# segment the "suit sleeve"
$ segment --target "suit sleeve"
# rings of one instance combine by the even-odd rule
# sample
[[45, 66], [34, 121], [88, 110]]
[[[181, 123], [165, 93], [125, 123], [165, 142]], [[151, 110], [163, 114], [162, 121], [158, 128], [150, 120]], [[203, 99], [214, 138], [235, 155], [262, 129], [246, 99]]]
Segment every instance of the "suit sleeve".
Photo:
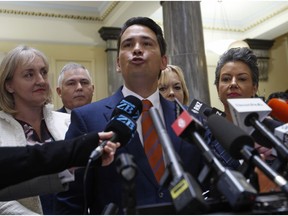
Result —
[[68, 140], [51, 142], [46, 144], [21, 147], [0, 147], [0, 162], [1, 176], [0, 189], [38, 176], [51, 174], [59, 172], [71, 167], [78, 166], [86, 166], [90, 153], [97, 147], [99, 140], [98, 132], [94, 132], [72, 139]]
[[68, 183], [62, 184], [59, 178], [58, 174], [49, 174], [51, 175], [40, 176], [14, 185], [8, 186], [0, 190], [0, 201], [6, 201], [22, 199], [23, 198], [35, 196], [49, 194], [67, 190], [69, 189], [69, 185]]

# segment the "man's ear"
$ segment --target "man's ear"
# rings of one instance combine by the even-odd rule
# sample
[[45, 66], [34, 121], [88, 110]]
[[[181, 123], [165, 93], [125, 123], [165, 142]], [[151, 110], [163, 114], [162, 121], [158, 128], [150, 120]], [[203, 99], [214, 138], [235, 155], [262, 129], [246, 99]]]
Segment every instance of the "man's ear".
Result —
[[167, 68], [168, 60], [167, 56], [165, 55], [161, 57], [161, 70], [163, 70]]
[[117, 57], [116, 71], [119, 73], [121, 72], [121, 68], [119, 62], [119, 57]]
[[57, 87], [56, 90], [57, 94], [61, 97], [62, 93], [60, 87]]

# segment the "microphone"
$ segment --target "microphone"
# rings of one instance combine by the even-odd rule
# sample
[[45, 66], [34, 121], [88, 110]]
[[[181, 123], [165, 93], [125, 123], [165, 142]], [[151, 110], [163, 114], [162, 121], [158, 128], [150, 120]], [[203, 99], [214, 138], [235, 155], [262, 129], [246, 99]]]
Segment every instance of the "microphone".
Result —
[[[113, 111], [111, 116], [111, 120], [106, 127], [104, 131], [115, 131], [110, 141], [115, 142], [120, 142], [121, 146], [126, 144], [133, 136], [136, 130], [137, 126], [136, 122], [140, 116], [142, 111], [142, 104], [141, 100], [134, 96], [128, 95], [119, 102]], [[103, 153], [103, 149], [107, 142], [108, 141], [104, 141], [91, 153], [90, 158], [93, 161], [99, 158]], [[114, 120], [112, 119], [116, 116], [119, 116]], [[117, 135], [115, 132], [119, 132]]]
[[268, 101], [268, 106], [272, 108], [271, 116], [285, 123], [288, 123], [288, 104], [285, 102], [278, 99], [273, 98]]
[[119, 211], [119, 208], [116, 204], [112, 203], [108, 203], [110, 204], [106, 205], [101, 213], [101, 215], [117, 215]]
[[[231, 206], [235, 209], [241, 209], [244, 207], [252, 207], [253, 202], [256, 198], [257, 191], [247, 182], [245, 177], [239, 172], [225, 168], [213, 153], [198, 132], [200, 130], [204, 130], [203, 126], [184, 109], [181, 114], [172, 125], [175, 133], [192, 144], [196, 144], [203, 154], [207, 164], [216, 172], [217, 176], [217, 187], [219, 191], [224, 195]], [[224, 118], [217, 115], [220, 118]]]
[[[230, 111], [232, 107], [233, 118], [233, 122], [237, 125], [242, 129], [246, 130], [247, 132], [252, 130], [249, 128], [256, 129], [263, 136], [268, 139], [277, 152], [279, 157], [284, 160], [288, 162], [288, 148], [281, 143], [279, 139], [275, 137], [273, 133], [268, 130], [264, 124], [260, 122], [268, 115], [271, 109], [264, 101], [258, 98], [251, 98], [247, 99], [227, 99], [230, 107]], [[262, 143], [258, 143], [261, 145]]]
[[[268, 148], [272, 148], [273, 147], [273, 143], [268, 139], [264, 136], [263, 136], [261, 132], [257, 130], [253, 130], [255, 131], [250, 135], [254, 138], [255, 142], [259, 143], [263, 146]], [[265, 118], [262, 122], [263, 125], [265, 125], [265, 127], [277, 137], [276, 132], [276, 128], [281, 126], [282, 124], [283, 126], [283, 122], [278, 121], [271, 118]], [[272, 150], [275, 151], [275, 150], [276, 149]]]
[[262, 99], [258, 98], [238, 98], [236, 99], [227, 99], [234, 124], [238, 126], [243, 130], [247, 132], [250, 136], [253, 131], [254, 131], [254, 127], [251, 126], [253, 125], [246, 125], [242, 119], [246, 119], [248, 115], [252, 113], [256, 113], [259, 117], [259, 121], [262, 121], [271, 111], [271, 109]]
[[194, 113], [199, 115], [204, 119], [208, 119], [206, 118], [212, 114], [216, 114], [220, 116], [225, 117], [226, 115], [225, 113], [214, 107], [212, 108], [208, 106], [208, 105], [196, 99], [193, 99], [193, 100], [189, 106], [188, 109], [189, 112]]
[[115, 161], [116, 165], [116, 169], [122, 178], [123, 187], [122, 200], [123, 212], [124, 210], [125, 215], [135, 215], [137, 214], [136, 205], [137, 204], [136, 199], [136, 184], [135, 180], [137, 173], [137, 166], [134, 160], [134, 159], [133, 155], [126, 153], [122, 153], [117, 157]]
[[208, 125], [212, 132], [216, 138], [231, 155], [233, 157], [236, 159], [243, 159], [249, 163], [250, 162], [257, 167], [270, 179], [280, 187], [282, 191], [288, 194], [288, 184], [286, 180], [261, 159], [258, 152], [254, 148], [254, 141], [252, 137], [248, 135], [240, 128], [230, 122], [226, 119], [220, 117], [216, 115], [211, 115], [213, 116], [208, 117]]
[[89, 158], [90, 160], [94, 161], [98, 159], [103, 153], [103, 150], [108, 141], [116, 142], [120, 142], [122, 146], [129, 142], [129, 141], [134, 135], [136, 131], [137, 125], [135, 121], [130, 117], [124, 114], [120, 114], [115, 116], [110, 120], [104, 131], [113, 131], [114, 135], [108, 140], [103, 141], [91, 154]]
[[[121, 146], [122, 146], [129, 142], [136, 132], [137, 126], [136, 122], [141, 114], [142, 110], [142, 103], [136, 96], [129, 95], [121, 100], [115, 108], [112, 113], [110, 122], [109, 122], [104, 131], [113, 131], [114, 133], [110, 140], [110, 141], [115, 142], [120, 142]], [[108, 141], [106, 139], [91, 153], [85, 170], [84, 177], [84, 184], [86, 181], [87, 174], [88, 172], [89, 164], [97, 159], [103, 154], [103, 150]], [[84, 191], [84, 214], [88, 213], [87, 212], [86, 191], [86, 186], [84, 185], [85, 190]]]
[[111, 117], [112, 117], [119, 114], [126, 114], [133, 118], [136, 122], [138, 120], [142, 112], [142, 101], [136, 97], [132, 95], [129, 95], [121, 100], [115, 108], [112, 113]]
[[185, 173], [180, 163], [181, 161], [179, 157], [175, 151], [173, 145], [166, 129], [161, 119], [160, 115], [158, 111], [155, 107], [150, 107], [149, 112], [158, 135], [159, 139], [168, 162], [167, 165], [172, 174], [173, 179], [170, 183], [169, 189], [176, 211], [180, 214], [189, 214], [202, 213], [208, 210], [208, 205], [206, 204], [202, 195], [202, 191], [200, 187], [196, 181], [192, 177], [189, 173]]

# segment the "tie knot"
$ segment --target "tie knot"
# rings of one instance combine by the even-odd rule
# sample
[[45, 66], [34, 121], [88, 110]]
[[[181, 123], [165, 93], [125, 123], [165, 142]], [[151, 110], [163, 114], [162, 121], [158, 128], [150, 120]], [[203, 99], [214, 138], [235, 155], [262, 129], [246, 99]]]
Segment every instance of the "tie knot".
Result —
[[153, 105], [152, 104], [149, 100], [145, 99], [143, 101], [142, 99], [142, 104], [143, 108], [142, 106], [143, 112], [145, 111], [148, 111]]

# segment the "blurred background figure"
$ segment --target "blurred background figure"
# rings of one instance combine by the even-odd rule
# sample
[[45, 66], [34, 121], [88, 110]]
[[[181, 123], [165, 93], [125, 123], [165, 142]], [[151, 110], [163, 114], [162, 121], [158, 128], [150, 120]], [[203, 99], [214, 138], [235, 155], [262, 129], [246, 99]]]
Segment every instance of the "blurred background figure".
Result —
[[91, 103], [94, 91], [94, 85], [92, 84], [92, 80], [89, 71], [82, 65], [74, 62], [70, 62], [63, 67], [58, 78], [58, 86], [56, 90], [58, 95], [62, 98], [63, 107], [57, 111], [67, 113], [71, 113], [71, 109], [78, 107]]
[[182, 104], [187, 105], [188, 105], [189, 99], [189, 94], [182, 69], [178, 66], [174, 65], [167, 65], [167, 68], [161, 71], [160, 76], [158, 82], [158, 87], [160, 92], [163, 97], [173, 102], [176, 97]]
[[270, 107], [272, 110], [270, 113], [270, 115], [273, 119], [284, 123], [288, 123], [288, 95], [287, 90], [284, 92], [275, 92], [270, 94], [267, 99], [266, 102]]
[[274, 92], [269, 95], [266, 100], [266, 104], [267, 103], [273, 98], [279, 99], [282, 100], [282, 101], [287, 103], [288, 101], [288, 92], [284, 91], [286, 92], [278, 91], [280, 92]]

